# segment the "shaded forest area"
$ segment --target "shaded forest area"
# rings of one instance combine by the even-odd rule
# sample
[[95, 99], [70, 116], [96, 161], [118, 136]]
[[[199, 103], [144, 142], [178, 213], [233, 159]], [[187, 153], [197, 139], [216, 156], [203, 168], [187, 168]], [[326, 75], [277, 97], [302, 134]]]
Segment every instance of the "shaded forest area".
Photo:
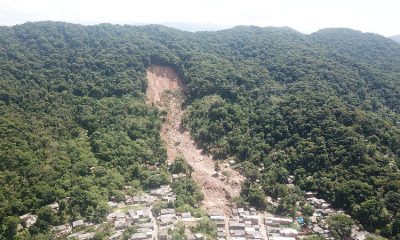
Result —
[[[187, 86], [187, 113], [183, 123], [202, 147], [218, 159], [232, 158], [242, 163], [244, 175], [250, 180], [243, 185], [242, 198], [262, 209], [267, 207], [264, 199], [266, 195], [281, 199], [283, 212], [290, 212], [296, 200], [285, 186], [288, 175], [294, 175], [294, 183], [302, 189], [314, 191], [337, 207], [343, 208], [369, 230], [391, 239], [400, 239], [400, 44], [377, 35], [363, 33], [347, 29], [325, 29], [307, 36], [288, 28], [237, 27], [224, 31], [191, 33], [156, 25], [138, 27], [109, 25], [85, 26], [54, 22], [40, 22], [0, 28], [0, 205], [1, 239], [14, 238], [19, 215], [29, 212], [38, 213], [39, 219], [26, 235], [37, 236], [47, 233], [50, 225], [59, 224], [83, 217], [100, 223], [107, 212], [106, 201], [111, 197], [122, 198], [120, 190], [127, 184], [136, 186], [138, 191], [158, 186], [170, 181], [166, 165], [166, 152], [159, 135], [161, 123], [159, 110], [145, 105], [146, 69], [153, 64], [169, 65], [177, 71]], [[55, 201], [62, 202], [58, 216], [51, 215], [45, 206]]]

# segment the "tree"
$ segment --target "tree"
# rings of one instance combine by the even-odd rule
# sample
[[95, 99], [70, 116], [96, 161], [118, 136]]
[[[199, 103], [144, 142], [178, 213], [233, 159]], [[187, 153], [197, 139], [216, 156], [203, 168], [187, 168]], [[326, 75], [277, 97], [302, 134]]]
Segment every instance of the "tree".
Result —
[[219, 161], [217, 160], [215, 160], [214, 165], [214, 170], [217, 172], [219, 172], [221, 168], [220, 169]]
[[177, 156], [174, 161], [171, 165], [170, 168], [170, 172], [174, 174], [176, 174], [183, 173], [189, 175], [187, 176], [191, 176], [193, 169], [191, 165], [187, 163], [185, 159], [181, 156]]
[[327, 220], [328, 228], [335, 239], [344, 239], [348, 237], [350, 237], [351, 233], [352, 226], [354, 225], [354, 221], [348, 216], [343, 214], [337, 214], [330, 216]]
[[9, 216], [5, 218], [1, 226], [2, 228], [1, 232], [0, 233], [2, 232], [5, 239], [14, 239], [18, 229], [18, 225], [20, 224], [20, 219], [17, 217], [13, 216]]
[[200, 232], [208, 235], [214, 238], [217, 238], [217, 227], [215, 223], [208, 218], [201, 218], [198, 223], [192, 230], [192, 232]]
[[374, 198], [363, 202], [359, 205], [354, 205], [352, 211], [353, 213], [360, 222], [365, 225], [367, 229], [381, 228], [385, 226], [390, 222], [390, 215], [382, 202]]

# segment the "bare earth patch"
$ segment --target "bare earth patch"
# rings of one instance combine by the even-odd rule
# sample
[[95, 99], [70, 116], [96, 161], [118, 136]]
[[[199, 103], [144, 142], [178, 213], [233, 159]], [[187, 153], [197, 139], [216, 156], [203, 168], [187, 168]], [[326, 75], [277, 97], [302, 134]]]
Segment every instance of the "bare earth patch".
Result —
[[229, 177], [215, 177], [214, 162], [211, 156], [202, 153], [202, 150], [197, 147], [195, 142], [191, 138], [189, 132], [184, 129], [181, 124], [183, 115], [185, 110], [182, 107], [184, 91], [184, 87], [181, 80], [172, 68], [164, 66], [153, 66], [148, 69], [146, 73], [148, 81], [148, 87], [146, 93], [147, 99], [147, 103], [157, 106], [159, 109], [167, 112], [166, 119], [162, 126], [161, 137], [166, 145], [169, 161], [173, 161], [177, 155], [182, 155], [186, 160], [194, 169], [192, 176], [201, 189], [204, 195], [204, 200], [201, 206], [209, 213], [223, 213], [228, 216], [231, 215], [231, 204], [229, 199], [240, 195], [240, 186], [244, 179], [238, 172], [228, 167], [224, 168], [222, 165], [222, 171], [226, 171]]

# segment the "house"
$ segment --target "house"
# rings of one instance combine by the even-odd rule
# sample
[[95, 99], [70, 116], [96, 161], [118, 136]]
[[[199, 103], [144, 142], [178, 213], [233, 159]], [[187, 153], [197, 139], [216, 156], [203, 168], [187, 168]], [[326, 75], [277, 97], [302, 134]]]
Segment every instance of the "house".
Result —
[[162, 199], [163, 201], [170, 202], [174, 202], [176, 199], [176, 195], [174, 194], [170, 194], [172, 195], [168, 195], [162, 196], [161, 200]]
[[189, 212], [183, 212], [185, 213], [181, 213], [181, 217], [184, 219], [187, 219], [192, 218], [191, 213]]
[[160, 215], [175, 214], [176, 214], [176, 213], [175, 209], [161, 209], [160, 214]]
[[153, 230], [149, 228], [140, 228], [136, 231], [139, 233], [145, 233], [146, 235], [146, 237], [151, 238], [153, 233]]
[[20, 219], [25, 225], [25, 226], [29, 228], [32, 225], [37, 221], [37, 216], [35, 215], [29, 214], [31, 213], [26, 213], [28, 214], [25, 214], [21, 216], [20, 215]]
[[312, 228], [313, 232], [320, 234], [324, 234], [325, 233], [323, 229], [317, 225], [316, 225]]
[[113, 202], [110, 201], [106, 203], [108, 204], [110, 208], [117, 208], [118, 207], [118, 203]]
[[142, 223], [137, 226], [140, 228], [145, 228], [153, 230], [155, 226], [154, 225], [154, 224], [150, 222], [148, 223]]
[[218, 238], [221, 238], [225, 239], [227, 237], [225, 229], [224, 231], [218, 231], [217, 234]]
[[126, 217], [126, 216], [123, 212], [119, 212], [115, 214], [116, 217], [114, 218], [119, 219], [125, 219]]
[[322, 205], [322, 204], [326, 203], [326, 201], [322, 199], [314, 198], [316, 197], [313, 197], [306, 199], [311, 202], [315, 207], [321, 207]]
[[269, 226], [285, 225], [289, 225], [289, 224], [293, 223], [293, 220], [289, 218], [273, 217], [268, 217], [266, 218], [265, 219], [265, 224]]
[[168, 231], [164, 229], [165, 230], [159, 231], [158, 235], [158, 239], [161, 240], [169, 240], [170, 238], [168, 234]]
[[123, 234], [123, 232], [122, 231], [118, 231], [116, 232], [107, 239], [110, 240], [116, 240], [120, 239], [120, 238]]
[[128, 205], [132, 205], [133, 203], [133, 198], [130, 196], [126, 195], [124, 196], [125, 200], [125, 204]]
[[121, 219], [114, 222], [114, 228], [117, 230], [121, 230], [126, 228], [127, 226], [126, 220], [125, 219]]
[[230, 233], [231, 237], [246, 237], [246, 232], [243, 230], [230, 230]]
[[84, 225], [84, 220], [77, 220], [73, 222], [72, 223], [72, 227], [74, 228], [79, 227]]
[[155, 189], [154, 189], [150, 191], [150, 195], [154, 196], [161, 197], [165, 195], [166, 195], [172, 191], [171, 187], [168, 185], [164, 185], [159, 188]]
[[305, 193], [305, 197], [307, 198], [310, 198], [315, 197], [315, 192], [308, 191]]
[[246, 227], [244, 223], [234, 222], [230, 222], [229, 225], [229, 229], [232, 230], [245, 230], [245, 226]]
[[205, 236], [201, 233], [195, 233], [194, 235], [196, 240], [204, 240], [205, 238]]
[[225, 221], [225, 219], [224, 215], [216, 214], [212, 214], [214, 215], [210, 215], [210, 219], [213, 221], [217, 222], [221, 221]]
[[321, 206], [322, 209], [326, 209], [330, 207], [330, 204], [325, 202], [326, 203], [322, 203]]
[[147, 239], [147, 235], [144, 233], [135, 233], [131, 235], [130, 239], [133, 240], [142, 240]]
[[57, 202], [53, 203], [46, 206], [49, 207], [55, 211], [58, 211], [59, 209], [59, 205]]
[[89, 232], [91, 233], [84, 233], [77, 236], [77, 239], [80, 240], [88, 240], [93, 238], [95, 234], [94, 232]]
[[171, 215], [163, 215], [159, 217], [160, 225], [163, 226], [170, 225], [174, 223], [174, 219], [175, 218], [171, 217]]
[[299, 232], [295, 229], [289, 228], [283, 228], [285, 229], [281, 229], [280, 232], [281, 235], [287, 237], [297, 237], [298, 233]]
[[248, 221], [249, 222], [253, 225], [258, 225], [258, 216], [254, 215], [247, 215], [243, 217], [244, 221]]
[[63, 224], [65, 225], [61, 225], [53, 227], [52, 230], [55, 234], [56, 237], [60, 237], [64, 235], [66, 235], [70, 233], [71, 233], [72, 229], [72, 227], [68, 224]]
[[135, 204], [142, 204], [146, 203], [146, 201], [147, 199], [141, 196], [135, 196], [133, 197], [132, 198], [132, 203]]
[[177, 174], [172, 174], [172, 178], [175, 180], [182, 177], [186, 177], [186, 174], [184, 173], [181, 173]]
[[269, 240], [296, 240], [296, 238], [294, 237], [288, 237], [276, 236], [272, 236], [274, 237], [269, 237]]

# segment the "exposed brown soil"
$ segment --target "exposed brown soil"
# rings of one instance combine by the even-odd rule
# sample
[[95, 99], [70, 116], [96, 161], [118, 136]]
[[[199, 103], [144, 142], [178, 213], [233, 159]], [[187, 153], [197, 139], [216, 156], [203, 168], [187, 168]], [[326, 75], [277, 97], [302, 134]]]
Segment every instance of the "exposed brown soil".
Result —
[[152, 66], [147, 71], [148, 87], [146, 93], [148, 104], [152, 104], [167, 112], [166, 118], [161, 131], [161, 137], [166, 145], [168, 157], [168, 161], [173, 161], [177, 155], [182, 155], [186, 160], [194, 169], [192, 176], [201, 189], [204, 195], [204, 200], [202, 204], [203, 209], [210, 213], [223, 213], [227, 215], [231, 215], [231, 204], [229, 199], [239, 195], [240, 191], [240, 186], [244, 179], [238, 172], [226, 166], [221, 167], [221, 172], [226, 172], [228, 177], [221, 176], [219, 177], [215, 176], [214, 163], [212, 157], [205, 154], [197, 147], [195, 142], [191, 138], [189, 132], [182, 127], [182, 117], [185, 111], [182, 107], [184, 92], [184, 88], [183, 83], [172, 68], [164, 66]]

